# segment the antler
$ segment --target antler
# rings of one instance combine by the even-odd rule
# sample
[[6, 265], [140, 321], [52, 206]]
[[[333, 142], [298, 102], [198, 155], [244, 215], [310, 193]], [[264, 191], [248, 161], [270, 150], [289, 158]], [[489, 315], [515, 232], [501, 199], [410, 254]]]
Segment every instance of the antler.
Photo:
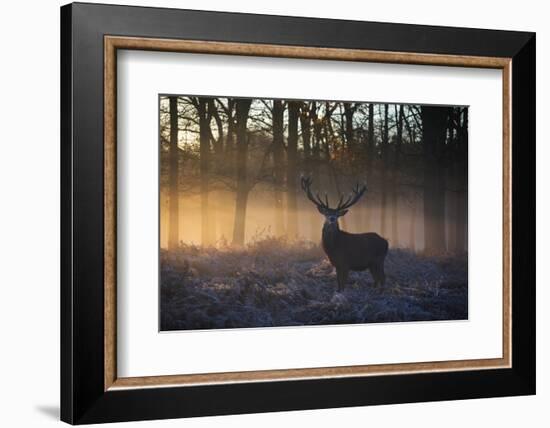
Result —
[[318, 193], [314, 196], [311, 191], [312, 178], [303, 176], [301, 178], [301, 186], [306, 195], [310, 201], [314, 203], [318, 207], [329, 209], [328, 197], [325, 193], [325, 202], [323, 202]]
[[[348, 197], [344, 202], [344, 195], [341, 195], [337, 206], [334, 210], [339, 211], [344, 210], [349, 208], [352, 206], [360, 199], [367, 189], [366, 185], [361, 186], [357, 183]], [[310, 201], [314, 203], [318, 208], [330, 209], [329, 204], [328, 197], [325, 193], [325, 203], [321, 198], [317, 192], [315, 195], [312, 194], [311, 189], [312, 179], [309, 177], [302, 176], [301, 181], [301, 186]]]
[[351, 194], [348, 197], [344, 203], [343, 198], [343, 194], [340, 198], [339, 203], [336, 209], [338, 211], [347, 209], [354, 205], [363, 195], [367, 189], [366, 185], [361, 186], [357, 183], [353, 189]]

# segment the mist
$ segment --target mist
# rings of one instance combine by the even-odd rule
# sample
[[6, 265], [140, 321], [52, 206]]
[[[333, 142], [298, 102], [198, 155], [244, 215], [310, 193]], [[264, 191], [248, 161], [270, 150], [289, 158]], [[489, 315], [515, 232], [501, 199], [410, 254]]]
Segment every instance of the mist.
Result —
[[[250, 100], [239, 143], [237, 115], [238, 98], [176, 97], [160, 97], [160, 146], [161, 158], [160, 245], [164, 249], [181, 243], [206, 246], [243, 245], [265, 237], [283, 237], [289, 240], [306, 240], [319, 244], [324, 218], [304, 195], [299, 185], [299, 176], [312, 176], [314, 190], [334, 204], [358, 183], [366, 183], [368, 189], [364, 196], [340, 221], [341, 229], [354, 233], [375, 232], [386, 238], [392, 247], [426, 251], [427, 234], [431, 238], [432, 250], [461, 253], [467, 251], [467, 107], [439, 107], [435, 113], [423, 106], [319, 101]], [[236, 214], [241, 215], [242, 239], [235, 238]], [[432, 130], [424, 130], [422, 118], [441, 128], [438, 134]], [[430, 207], [425, 210], [425, 200], [430, 200]], [[236, 207], [240, 191], [241, 207]]]

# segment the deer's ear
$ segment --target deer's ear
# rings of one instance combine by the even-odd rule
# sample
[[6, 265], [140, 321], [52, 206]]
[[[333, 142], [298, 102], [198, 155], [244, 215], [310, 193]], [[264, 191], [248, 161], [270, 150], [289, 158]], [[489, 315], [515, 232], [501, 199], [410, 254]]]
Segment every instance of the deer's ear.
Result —
[[339, 216], [344, 216], [348, 211], [347, 209], [339, 212]]

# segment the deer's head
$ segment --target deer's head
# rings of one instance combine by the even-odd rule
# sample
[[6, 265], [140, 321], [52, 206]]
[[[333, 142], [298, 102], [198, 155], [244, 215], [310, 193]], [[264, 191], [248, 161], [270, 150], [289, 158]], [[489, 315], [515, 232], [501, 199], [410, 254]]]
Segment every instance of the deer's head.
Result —
[[337, 227], [338, 225], [338, 219], [346, 214], [351, 206], [352, 206], [360, 199], [367, 189], [365, 185], [362, 186], [356, 185], [346, 199], [344, 199], [344, 195], [340, 195], [339, 202], [335, 208], [331, 208], [329, 205], [328, 197], [326, 193], [325, 194], [324, 202], [317, 192], [314, 196], [311, 190], [312, 179], [309, 177], [301, 177], [301, 187], [310, 201], [314, 203], [320, 213], [325, 216], [325, 223], [332, 226]]

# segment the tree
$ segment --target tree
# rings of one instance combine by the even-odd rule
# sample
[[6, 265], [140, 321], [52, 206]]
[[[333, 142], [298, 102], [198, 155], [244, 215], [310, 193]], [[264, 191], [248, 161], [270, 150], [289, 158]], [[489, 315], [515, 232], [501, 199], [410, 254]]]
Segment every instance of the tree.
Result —
[[344, 133], [346, 142], [348, 149], [353, 149], [354, 145], [353, 117], [355, 112], [357, 108], [357, 105], [351, 105], [351, 103], [346, 102], [342, 104], [344, 105], [345, 126], [345, 131]]
[[[374, 104], [369, 102], [368, 107], [368, 118], [367, 141], [367, 150], [366, 148], [367, 156], [367, 185], [370, 187], [373, 176], [373, 171], [374, 165], [373, 160], [375, 152], [375, 148], [374, 125]], [[369, 230], [371, 229], [371, 213], [367, 205], [366, 212], [366, 229]], [[367, 198], [364, 198], [366, 203], [368, 204]]]
[[246, 211], [248, 198], [249, 188], [247, 180], [247, 165], [248, 147], [247, 124], [252, 99], [239, 98], [235, 101], [236, 105], [236, 136], [237, 154], [236, 159], [237, 165], [236, 178], [237, 182], [233, 237], [233, 244], [241, 246], [244, 244], [245, 232]]
[[411, 209], [410, 207], [411, 214], [410, 218], [409, 241], [409, 247], [412, 251], [416, 251], [416, 231], [417, 223], [416, 219], [417, 213], [417, 202], [416, 204], [417, 195], [415, 191], [413, 191], [411, 197]]
[[283, 167], [284, 157], [284, 105], [282, 100], [273, 99], [272, 114], [273, 144], [274, 183], [274, 203], [275, 225], [275, 232], [277, 236], [281, 236], [285, 234], [283, 207], [283, 195], [282, 190], [284, 183], [284, 171]]
[[[417, 221], [418, 189], [419, 185], [423, 184], [423, 180], [422, 183], [410, 182], [412, 189], [410, 192], [410, 214], [409, 237], [408, 241], [410, 250], [416, 251], [417, 243], [416, 233], [417, 231]], [[403, 115], [403, 123], [407, 131], [410, 154], [411, 155], [415, 154], [417, 149], [415, 119], [415, 114], [412, 108], [409, 106], [403, 111], [408, 113]], [[409, 162], [409, 176], [415, 176], [419, 175], [417, 166], [417, 162]]]
[[394, 241], [395, 245], [399, 245], [398, 220], [398, 176], [400, 169], [400, 165], [401, 149], [403, 141], [403, 105], [399, 105], [399, 109], [396, 104], [395, 109], [395, 115], [397, 119], [397, 130], [395, 142], [394, 159], [392, 171], [392, 183], [391, 187], [392, 197], [392, 238]]
[[[210, 143], [210, 147], [214, 149], [212, 153], [209, 148], [208, 157], [213, 159], [210, 173], [216, 176], [223, 174], [224, 156], [224, 127], [218, 106], [220, 103], [213, 98], [207, 98], [207, 112], [208, 132]], [[208, 206], [211, 208], [207, 219], [208, 229], [206, 237], [209, 244], [215, 243], [217, 238], [216, 235], [218, 223], [217, 214], [220, 203], [221, 196], [217, 190], [209, 188]], [[214, 133], [210, 124], [213, 118], [217, 136]]]
[[292, 238], [296, 238], [298, 231], [297, 206], [297, 172], [298, 154], [297, 150], [298, 136], [299, 103], [295, 101], [288, 101], [288, 136], [287, 159], [287, 233]]
[[422, 106], [420, 110], [422, 123], [423, 152], [424, 168], [424, 233], [425, 251], [432, 253], [439, 253], [445, 251], [445, 184], [444, 151], [447, 133], [448, 118], [450, 109], [438, 106]]
[[[311, 153], [311, 172], [314, 182], [321, 184], [320, 181], [321, 146], [322, 134], [322, 121], [318, 115], [318, 107], [317, 102], [313, 101], [310, 108], [310, 119], [313, 129], [313, 139]], [[313, 211], [310, 230], [312, 236], [319, 236], [319, 217]]]
[[[462, 253], [467, 250], [466, 245], [467, 220], [468, 202], [467, 194], [468, 182], [467, 166], [468, 164], [468, 108], [463, 108], [458, 117], [459, 122], [457, 140], [457, 144], [455, 158], [455, 181], [460, 187], [457, 188], [456, 197], [455, 227], [455, 252]], [[463, 121], [460, 122], [461, 116]]]
[[168, 248], [173, 249], [177, 248], [179, 244], [179, 204], [178, 173], [178, 124], [178, 98], [174, 96], [169, 97], [170, 130], [169, 153], [169, 225]]
[[[304, 160], [303, 167], [305, 175], [308, 176], [314, 175], [314, 180], [318, 179], [318, 164], [315, 156], [318, 155], [318, 146], [315, 142], [315, 135], [312, 136], [312, 125], [316, 117], [316, 112], [313, 110], [317, 107], [315, 102], [301, 102], [300, 121], [300, 126], [303, 145], [303, 152]], [[319, 217], [317, 213], [311, 209], [308, 221], [310, 225], [310, 236], [317, 236], [319, 229], [317, 220]]]
[[209, 168], [210, 146], [210, 127], [211, 117], [207, 111], [208, 99], [204, 97], [198, 97], [194, 102], [196, 106], [199, 119], [200, 151], [200, 185], [201, 207], [201, 241], [204, 246], [211, 244], [211, 226], [209, 217], [210, 213], [209, 208]]
[[384, 236], [387, 236], [387, 197], [388, 189], [387, 180], [389, 141], [389, 135], [388, 104], [384, 104], [384, 117], [382, 135], [382, 146], [381, 150], [382, 158], [382, 171], [381, 186], [382, 190], [381, 213], [381, 231]]
[[219, 104], [226, 115], [227, 127], [227, 134], [225, 148], [225, 154], [230, 157], [233, 156], [234, 147], [235, 125], [234, 111], [235, 109], [235, 100], [232, 98], [227, 98], [227, 107], [219, 100]]
[[300, 126], [303, 145], [305, 163], [304, 164], [304, 168], [306, 169], [306, 173], [309, 173], [311, 156], [311, 125], [312, 117], [311, 110], [313, 103], [303, 102], [300, 106]]

